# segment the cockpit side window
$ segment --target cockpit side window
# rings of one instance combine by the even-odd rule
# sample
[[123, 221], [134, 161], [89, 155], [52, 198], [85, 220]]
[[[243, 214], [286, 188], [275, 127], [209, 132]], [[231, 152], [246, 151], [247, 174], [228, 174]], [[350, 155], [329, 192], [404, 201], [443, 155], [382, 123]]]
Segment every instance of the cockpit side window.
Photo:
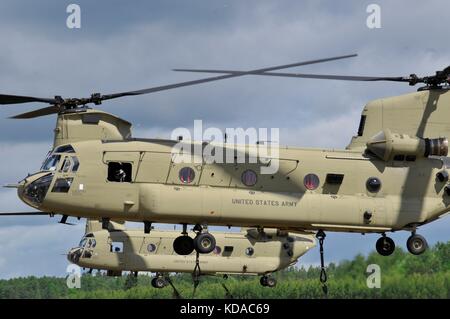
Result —
[[57, 178], [55, 182], [53, 187], [52, 192], [59, 193], [68, 193], [70, 189], [71, 185], [73, 181], [73, 178]]
[[73, 172], [77, 172], [80, 164], [78, 158], [76, 156], [72, 156], [73, 166], [72, 165], [72, 170]]
[[72, 163], [71, 162], [70, 157], [66, 156], [61, 167], [61, 171], [64, 172], [68, 172], [70, 169]]
[[64, 159], [64, 160], [59, 171], [62, 172], [66, 173], [71, 171], [72, 172], [77, 172], [80, 164], [78, 158], [75, 156], [66, 156]]
[[96, 244], [96, 240], [93, 238], [88, 240], [87, 248], [95, 248]]

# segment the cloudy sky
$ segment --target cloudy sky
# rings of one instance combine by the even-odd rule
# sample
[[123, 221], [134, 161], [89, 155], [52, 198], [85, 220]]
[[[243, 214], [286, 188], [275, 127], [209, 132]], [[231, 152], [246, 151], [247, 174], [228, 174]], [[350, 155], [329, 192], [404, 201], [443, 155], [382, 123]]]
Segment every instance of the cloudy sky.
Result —
[[[449, 1], [338, 1], [266, 1], [262, 0], [170, 1], [49, 1], [1, 0], [0, 5], [0, 93], [43, 96], [87, 96], [94, 92], [109, 93], [155, 86], [199, 78], [204, 75], [172, 72], [173, 68], [189, 67], [204, 68], [252, 69], [344, 54], [359, 53], [357, 58], [293, 69], [293, 71], [356, 75], [390, 75], [429, 74], [450, 64], [450, 47], [445, 30], [450, 5]], [[104, 103], [103, 108], [134, 123], [134, 136], [167, 138], [175, 127], [192, 127], [194, 119], [202, 119], [205, 126], [225, 127], [277, 127], [281, 129], [281, 143], [288, 145], [344, 148], [356, 131], [362, 106], [372, 99], [405, 93], [415, 89], [403, 84], [381, 83], [362, 83], [248, 76]], [[83, 232], [83, 222], [73, 227], [56, 224], [56, 220], [43, 217], [24, 218], [3, 218], [0, 222], [0, 278], [33, 275], [64, 275], [67, 263], [63, 254], [78, 242]], [[38, 168], [51, 145], [55, 118], [51, 117], [20, 121], [7, 119], [11, 115], [33, 109], [35, 104], [2, 108], [0, 112], [0, 184], [14, 183]], [[377, 235], [328, 234], [326, 261], [338, 261], [373, 249]], [[422, 228], [420, 232], [432, 243], [448, 240], [450, 217]], [[14, 190], [0, 189], [0, 211], [29, 211], [18, 199]], [[81, 6], [81, 29], [68, 29], [66, 8], [72, 2]], [[368, 29], [366, 8], [372, 2], [381, 6], [381, 29]], [[319, 256], [316, 248], [304, 257], [304, 263], [318, 264]], [[393, 235], [399, 246], [404, 247], [408, 233]]]

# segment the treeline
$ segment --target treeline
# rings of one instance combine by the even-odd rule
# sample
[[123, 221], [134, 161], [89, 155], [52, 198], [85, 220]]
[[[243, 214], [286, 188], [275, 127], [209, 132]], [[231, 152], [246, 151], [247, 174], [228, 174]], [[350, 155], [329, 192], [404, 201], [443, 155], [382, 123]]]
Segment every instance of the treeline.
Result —
[[[421, 256], [414, 256], [398, 248], [392, 256], [384, 257], [374, 252], [366, 257], [359, 255], [352, 260], [342, 262], [337, 265], [329, 264], [327, 268], [328, 276], [328, 298], [450, 298], [450, 242], [437, 244]], [[126, 276], [117, 278], [98, 275], [84, 275], [81, 279], [81, 289], [67, 289], [65, 278], [47, 277], [38, 278], [32, 277], [0, 280], [0, 298], [175, 298], [171, 286], [162, 289], [152, 288], [150, 284], [151, 277], [142, 275], [137, 278]], [[203, 277], [195, 292], [195, 298], [226, 298], [226, 292], [223, 283], [234, 298], [323, 298], [324, 294], [319, 279], [320, 269], [316, 267], [300, 268], [292, 268], [274, 274], [278, 281], [276, 288], [261, 287], [259, 283], [259, 277], [231, 276], [227, 280], [216, 277]], [[188, 273], [171, 276], [173, 283], [183, 298], [193, 298], [192, 278]], [[371, 264], [379, 265], [381, 272], [381, 288], [367, 288], [367, 266]]]

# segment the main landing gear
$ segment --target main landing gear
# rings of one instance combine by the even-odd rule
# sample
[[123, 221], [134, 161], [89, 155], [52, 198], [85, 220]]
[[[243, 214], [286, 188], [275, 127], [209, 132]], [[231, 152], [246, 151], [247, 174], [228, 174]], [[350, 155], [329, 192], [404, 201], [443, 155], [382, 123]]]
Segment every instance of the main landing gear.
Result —
[[388, 237], [384, 234], [379, 238], [376, 243], [376, 249], [379, 254], [383, 256], [388, 256], [392, 254], [394, 252], [395, 248], [395, 242], [389, 237]]
[[[416, 234], [414, 230], [411, 235], [407, 241], [407, 248], [410, 253], [414, 255], [419, 255], [425, 252], [428, 247], [428, 245], [426, 240], [423, 236]], [[389, 236], [388, 238], [384, 233], [383, 236], [377, 240], [376, 245], [376, 249], [379, 254], [385, 256], [389, 256], [394, 252], [395, 248], [395, 244], [393, 240]]]
[[260, 278], [260, 283], [263, 287], [267, 287], [271, 288], [275, 287], [277, 283], [276, 279], [270, 276], [266, 275], [265, 275]]
[[182, 296], [173, 284], [169, 276], [165, 277], [163, 273], [157, 273], [155, 277], [151, 280], [151, 286], [155, 288], [160, 289], [164, 288], [169, 285], [172, 287], [173, 293], [173, 298], [178, 299], [182, 299]]
[[411, 236], [408, 238], [407, 243], [407, 248], [410, 253], [415, 255], [419, 255], [425, 252], [428, 247], [428, 244], [426, 240], [423, 236], [415, 234], [415, 232], [412, 232]]
[[158, 275], [152, 279], [151, 282], [152, 287], [159, 289], [161, 289], [167, 286], [168, 285], [168, 281], [162, 275]]
[[214, 236], [207, 231], [203, 232], [202, 228], [199, 224], [194, 227], [194, 230], [197, 234], [195, 238], [194, 239], [194, 248], [198, 253], [205, 254], [211, 253], [215, 248], [216, 246], [216, 241]]
[[216, 241], [214, 236], [207, 231], [204, 231], [202, 227], [198, 224], [193, 228], [197, 235], [193, 240], [188, 234], [187, 231], [187, 225], [183, 223], [183, 230], [182, 235], [178, 237], [174, 240], [173, 247], [175, 252], [180, 255], [187, 255], [191, 254], [195, 250], [199, 253], [203, 254], [207, 254], [211, 252], [215, 249], [216, 245]]

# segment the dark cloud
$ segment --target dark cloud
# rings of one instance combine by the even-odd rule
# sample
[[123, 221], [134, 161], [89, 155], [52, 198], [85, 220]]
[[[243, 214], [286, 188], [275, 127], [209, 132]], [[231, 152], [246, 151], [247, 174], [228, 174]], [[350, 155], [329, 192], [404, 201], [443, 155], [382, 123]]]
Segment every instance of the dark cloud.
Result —
[[[27, 5], [20, 1], [7, 6], [3, 14], [9, 18], [1, 20], [2, 32], [9, 45], [0, 51], [0, 63], [9, 72], [0, 75], [0, 85], [4, 92], [50, 96], [60, 94], [66, 96], [86, 96], [93, 92], [111, 92], [159, 85], [201, 77], [197, 74], [180, 74], [169, 71], [175, 67], [214, 67], [246, 69], [352, 52], [360, 52], [360, 58], [297, 69], [295, 71], [355, 74], [373, 74], [404, 75], [414, 72], [431, 72], [444, 66], [448, 44], [437, 37], [428, 37], [440, 29], [440, 24], [426, 18], [436, 14], [428, 4], [410, 14], [404, 7], [381, 1], [383, 29], [371, 30], [365, 26], [366, 4], [348, 2], [338, 6], [325, 2], [257, 2], [214, 2], [207, 5], [203, 2], [134, 2], [131, 6], [122, 2], [79, 2], [83, 11], [83, 18], [90, 23], [92, 13], [97, 16], [97, 24], [109, 30], [108, 36], [84, 25], [80, 31], [70, 31], [54, 17], [65, 16], [61, 3], [46, 0], [32, 12]], [[227, 126], [280, 126], [294, 128], [322, 117], [330, 119], [359, 108], [370, 99], [409, 91], [409, 88], [396, 84], [341, 83], [312, 80], [246, 77], [153, 94], [148, 96], [107, 102], [103, 107], [136, 123], [149, 127], [174, 128], [196, 118]], [[2, 120], [0, 124], [9, 134], [0, 135], [3, 140], [50, 139], [45, 129], [54, 124], [48, 119], [41, 119], [21, 124]], [[9, 115], [37, 107], [31, 105], [9, 108], [4, 114]], [[220, 19], [206, 18], [216, 11], [221, 12]], [[26, 133], [24, 126], [34, 131], [31, 136]], [[420, 46], [415, 45], [420, 36]]]

